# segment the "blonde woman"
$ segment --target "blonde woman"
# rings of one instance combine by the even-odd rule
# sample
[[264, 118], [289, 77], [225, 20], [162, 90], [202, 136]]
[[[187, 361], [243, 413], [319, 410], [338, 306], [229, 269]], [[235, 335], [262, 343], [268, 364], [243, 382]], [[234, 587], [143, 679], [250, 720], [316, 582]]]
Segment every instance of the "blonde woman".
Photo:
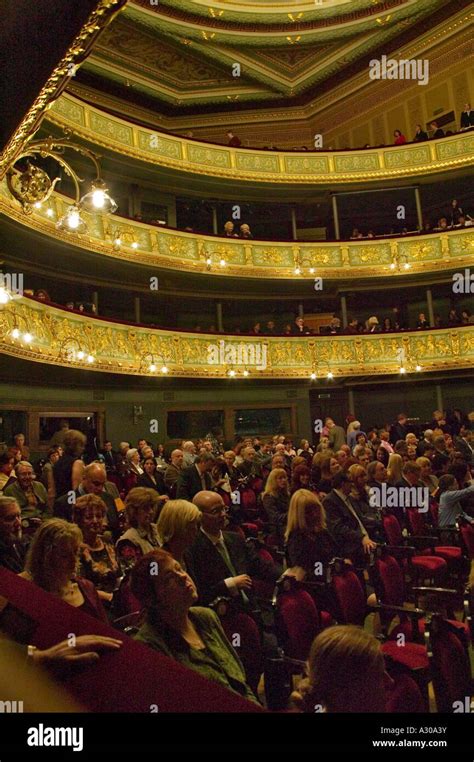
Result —
[[162, 548], [171, 554], [176, 561], [185, 569], [184, 552], [195, 542], [201, 521], [201, 511], [192, 503], [183, 499], [169, 501], [162, 510], [156, 525]]
[[310, 581], [324, 581], [324, 567], [335, 557], [341, 555], [338, 546], [334, 539], [327, 529], [325, 510], [318, 497], [312, 492], [306, 489], [299, 489], [293, 495], [290, 501], [285, 536], [287, 564], [294, 576], [301, 580], [306, 578]]
[[60, 598], [69, 604], [102, 621], [107, 622], [107, 617], [93, 583], [76, 575], [79, 559], [80, 548], [83, 540], [81, 531], [77, 525], [55, 517], [45, 522], [39, 527], [32, 540], [26, 557], [25, 570], [20, 576], [29, 580], [44, 590]]
[[286, 471], [282, 468], [275, 468], [269, 474], [262, 497], [262, 504], [270, 526], [270, 532], [276, 535], [279, 545], [283, 545], [283, 534], [286, 523], [290, 499], [288, 479]]
[[402, 479], [403, 473], [402, 475], [403, 461], [402, 456], [397, 453], [390, 454], [389, 459], [387, 470], [387, 483], [390, 485], [394, 485]]

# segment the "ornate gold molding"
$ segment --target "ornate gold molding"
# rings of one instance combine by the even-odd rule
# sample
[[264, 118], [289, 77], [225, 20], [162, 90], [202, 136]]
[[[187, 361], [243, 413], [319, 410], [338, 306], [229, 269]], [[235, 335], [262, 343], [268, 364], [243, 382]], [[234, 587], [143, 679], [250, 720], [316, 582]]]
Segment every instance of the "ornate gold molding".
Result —
[[27, 139], [37, 128], [44, 113], [68, 82], [68, 73], [74, 65], [82, 61], [86, 52], [90, 49], [96, 37], [121, 8], [126, 0], [100, 0], [79, 33], [58, 65], [53, 71], [32, 105], [12, 135], [0, 156], [0, 179], [4, 176], [6, 171], [21, 151]]
[[94, 144], [140, 161], [192, 174], [226, 178], [232, 180], [265, 183], [321, 185], [339, 185], [358, 182], [368, 182], [420, 176], [472, 166], [474, 159], [474, 132], [460, 133], [447, 138], [423, 143], [360, 150], [324, 152], [278, 152], [248, 149], [240, 149], [200, 142], [151, 130], [107, 113], [64, 92], [47, 113], [47, 119], [55, 125], [73, 130], [75, 134]]
[[[398, 278], [409, 275], [448, 272], [453, 269], [472, 265], [474, 257], [474, 227], [436, 234], [388, 239], [336, 242], [271, 242], [221, 238], [189, 233], [148, 225], [119, 217], [103, 218], [99, 215], [83, 215], [88, 225], [88, 233], [82, 234], [58, 230], [54, 224], [66, 211], [72, 200], [54, 192], [47, 203], [26, 217], [8, 190], [4, 180], [0, 185], [0, 211], [10, 218], [41, 234], [97, 254], [152, 267], [230, 277], [270, 279], [313, 279], [317, 277], [333, 280], [343, 280], [392, 276]], [[119, 246], [115, 241], [119, 236], [121, 241]]]
[[[315, 373], [317, 378], [399, 374], [401, 359], [406, 373], [416, 373], [416, 365], [423, 372], [470, 368], [474, 365], [474, 327], [393, 334], [294, 338], [201, 334], [163, 330], [118, 323], [76, 314], [23, 297], [16, 297], [0, 310], [0, 351], [5, 354], [44, 364], [132, 375], [160, 375], [160, 366], [165, 365], [169, 375], [194, 378], [225, 378], [230, 376], [254, 378], [309, 379]], [[29, 344], [23, 337], [29, 332]], [[157, 366], [151, 371], [150, 364]]]

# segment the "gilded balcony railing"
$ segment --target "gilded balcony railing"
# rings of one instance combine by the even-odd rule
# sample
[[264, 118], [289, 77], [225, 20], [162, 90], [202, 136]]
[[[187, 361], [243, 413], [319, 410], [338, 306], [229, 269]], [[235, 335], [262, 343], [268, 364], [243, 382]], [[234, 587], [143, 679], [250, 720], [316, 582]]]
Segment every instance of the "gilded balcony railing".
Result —
[[459, 133], [449, 137], [416, 144], [357, 150], [304, 152], [240, 149], [206, 143], [151, 130], [103, 111], [67, 93], [63, 93], [45, 114], [46, 120], [62, 128], [66, 127], [93, 144], [147, 163], [188, 173], [232, 180], [289, 185], [302, 184], [331, 186], [359, 182], [376, 182], [407, 177], [412, 178], [472, 166], [474, 159], [474, 132]]
[[460, 328], [386, 334], [315, 337], [269, 337], [204, 334], [150, 328], [114, 322], [74, 313], [25, 297], [16, 296], [0, 309], [0, 350], [5, 354], [45, 364], [132, 375], [163, 375], [197, 378], [237, 378], [318, 379], [359, 376], [413, 374], [472, 368], [474, 364], [474, 325]]
[[56, 229], [56, 221], [64, 215], [72, 200], [54, 192], [47, 202], [27, 216], [9, 192], [5, 180], [0, 185], [0, 212], [33, 230], [64, 242], [67, 247], [73, 246], [102, 255], [152, 267], [222, 276], [271, 279], [336, 279], [395, 277], [420, 273], [427, 274], [454, 270], [472, 265], [474, 258], [474, 226], [436, 234], [409, 236], [392, 239], [371, 239], [337, 242], [283, 242], [221, 238], [173, 230], [145, 224], [114, 215], [112, 219], [96, 215], [83, 214], [88, 230], [83, 234]]

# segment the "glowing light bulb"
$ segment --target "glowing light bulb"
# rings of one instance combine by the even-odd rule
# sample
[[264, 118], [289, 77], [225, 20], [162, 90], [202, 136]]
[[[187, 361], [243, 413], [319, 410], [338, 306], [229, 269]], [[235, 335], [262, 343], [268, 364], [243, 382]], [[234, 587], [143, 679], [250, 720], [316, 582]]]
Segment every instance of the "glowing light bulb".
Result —
[[14, 328], [12, 331], [12, 337], [16, 339], [20, 337], [20, 332], [18, 328]]
[[6, 304], [10, 301], [11, 297], [9, 293], [4, 287], [0, 287], [0, 304]]
[[315, 380], [316, 378], [316, 374], [314, 371], [310, 376], [311, 380]]
[[390, 269], [394, 270], [395, 269], [395, 265], [396, 264], [392, 263], [391, 262]]
[[243, 373], [244, 376], [247, 377], [249, 376], [249, 372], [248, 370], [244, 370]]
[[94, 362], [94, 358], [90, 353], [87, 357], [87, 361], [90, 365], [91, 364]]
[[35, 209], [40, 209], [42, 206], [42, 202], [38, 202], [40, 201], [36, 202], [35, 201], [34, 205], [33, 205]]
[[221, 259], [220, 262], [220, 266], [222, 267], [226, 266], [226, 262], [225, 259]]
[[168, 367], [165, 365], [164, 364], [161, 368], [161, 373], [166, 374], [168, 373]]
[[206, 264], [209, 265], [213, 264], [212, 263], [212, 262], [211, 258], [207, 258], [206, 260]]
[[406, 374], [406, 368], [403, 366], [401, 366], [399, 370], [400, 374]]
[[415, 368], [416, 372], [420, 372], [422, 369], [421, 365], [417, 364]]
[[235, 377], [236, 373], [235, 374], [235, 370], [229, 370], [228, 375], [231, 377]]
[[52, 209], [50, 208], [48, 208], [46, 213], [48, 217], [53, 217], [54, 213]]
[[406, 270], [410, 268], [410, 264], [409, 263], [405, 263], [404, 265], [404, 269]]
[[80, 216], [78, 212], [76, 211], [71, 211], [68, 216], [68, 224], [69, 228], [74, 230], [78, 228], [80, 224]]
[[103, 190], [97, 189], [92, 192], [92, 203], [95, 208], [100, 209], [104, 207], [105, 199], [105, 194]]
[[296, 267], [294, 271], [295, 276], [296, 275], [300, 275], [301, 273], [301, 271], [299, 267]]
[[137, 249], [139, 245], [137, 242], [133, 241], [132, 244], [132, 248]]
[[327, 378], [329, 379], [333, 379], [333, 377], [334, 377], [332, 372], [330, 370], [327, 374]]
[[85, 353], [83, 351], [79, 351], [77, 354], [77, 356], [79, 360], [83, 360], [85, 356]]
[[149, 368], [150, 372], [155, 372], [156, 370], [156, 366], [153, 362], [152, 364], [150, 364]]
[[31, 334], [28, 332], [24, 334], [23, 339], [25, 342], [26, 343], [31, 343], [33, 338]]
[[119, 237], [117, 237], [114, 242], [116, 246], [120, 246], [122, 242], [121, 238]]
[[309, 271], [311, 273], [309, 274], [314, 274], [315, 270], [315, 268], [311, 267]]

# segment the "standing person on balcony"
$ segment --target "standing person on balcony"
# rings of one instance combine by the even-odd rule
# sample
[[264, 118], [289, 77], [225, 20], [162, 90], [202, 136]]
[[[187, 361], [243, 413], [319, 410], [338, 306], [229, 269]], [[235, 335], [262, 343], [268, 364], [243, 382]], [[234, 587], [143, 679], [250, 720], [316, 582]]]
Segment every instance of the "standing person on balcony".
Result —
[[460, 124], [461, 130], [465, 130], [474, 127], [474, 110], [472, 110], [470, 103], [466, 103], [463, 110], [461, 114], [461, 120]]

